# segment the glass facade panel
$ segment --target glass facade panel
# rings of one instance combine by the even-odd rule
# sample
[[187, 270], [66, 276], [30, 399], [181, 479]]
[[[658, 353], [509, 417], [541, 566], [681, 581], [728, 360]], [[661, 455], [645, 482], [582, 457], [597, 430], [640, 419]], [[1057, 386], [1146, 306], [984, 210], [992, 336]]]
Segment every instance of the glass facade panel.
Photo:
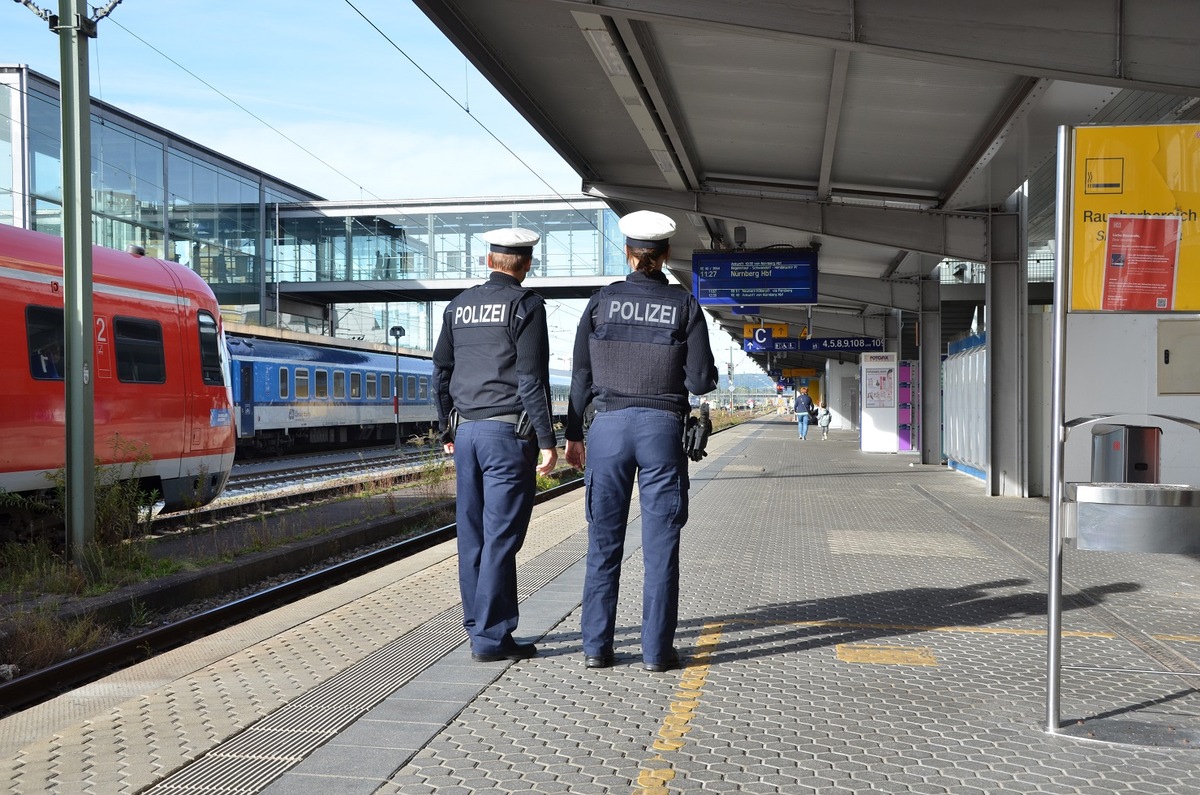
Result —
[[15, 131], [19, 123], [17, 114], [10, 109], [17, 93], [6, 85], [0, 83], [0, 223], [10, 225], [15, 223], [15, 211], [17, 206], [14, 202], [14, 191], [16, 187], [16, 176], [19, 172], [15, 164], [13, 145]]
[[31, 192], [33, 200], [46, 199], [60, 204], [62, 199], [62, 179], [60, 155], [61, 150], [58, 102], [32, 90], [27, 94]]

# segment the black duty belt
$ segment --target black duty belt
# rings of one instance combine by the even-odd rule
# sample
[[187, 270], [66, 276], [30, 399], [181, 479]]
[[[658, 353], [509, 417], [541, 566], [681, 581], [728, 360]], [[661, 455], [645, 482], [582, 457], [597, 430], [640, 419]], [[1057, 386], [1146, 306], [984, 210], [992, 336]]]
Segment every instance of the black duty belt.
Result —
[[472, 420], [462, 416], [459, 421], [461, 423], [480, 421], [498, 421], [516, 425], [519, 421], [520, 415], [515, 413], [480, 418], [476, 420]]

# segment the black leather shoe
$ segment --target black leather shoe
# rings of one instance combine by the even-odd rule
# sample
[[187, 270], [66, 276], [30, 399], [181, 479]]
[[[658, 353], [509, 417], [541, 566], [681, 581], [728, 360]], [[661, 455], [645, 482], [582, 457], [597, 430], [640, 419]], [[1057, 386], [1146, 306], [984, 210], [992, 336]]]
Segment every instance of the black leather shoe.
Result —
[[483, 663], [488, 663], [506, 660], [521, 660], [534, 657], [537, 653], [537, 649], [534, 643], [520, 643], [514, 642], [493, 653], [482, 653], [472, 652], [472, 661]]
[[643, 667], [646, 671], [659, 673], [669, 671], [680, 667], [680, 659], [676, 650], [672, 649], [667, 656], [661, 662], [644, 662]]
[[585, 656], [585, 667], [591, 669], [598, 669], [612, 667], [615, 662], [615, 657], [610, 653], [605, 655]]

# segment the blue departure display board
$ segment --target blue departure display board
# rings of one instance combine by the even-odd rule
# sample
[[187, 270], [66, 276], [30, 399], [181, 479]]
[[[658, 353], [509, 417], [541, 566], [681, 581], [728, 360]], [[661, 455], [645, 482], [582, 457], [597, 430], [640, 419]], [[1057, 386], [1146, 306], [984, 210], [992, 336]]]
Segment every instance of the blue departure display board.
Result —
[[817, 253], [811, 249], [771, 249], [763, 251], [693, 251], [693, 292], [702, 306], [715, 305], [725, 306], [748, 305], [817, 304]]

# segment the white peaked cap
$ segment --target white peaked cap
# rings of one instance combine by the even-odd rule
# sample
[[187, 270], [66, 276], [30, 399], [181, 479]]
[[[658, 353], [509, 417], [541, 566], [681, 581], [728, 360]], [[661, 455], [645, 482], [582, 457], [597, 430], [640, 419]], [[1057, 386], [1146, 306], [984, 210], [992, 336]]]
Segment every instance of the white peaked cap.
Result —
[[540, 241], [540, 234], [525, 228], [505, 228], [488, 231], [481, 235], [484, 240], [489, 243], [493, 252], [502, 253], [530, 255], [532, 251], [532, 247]]
[[661, 213], [643, 210], [633, 212], [622, 217], [619, 221], [619, 229], [627, 238], [627, 244], [635, 246], [639, 245], [651, 245], [670, 238], [676, 230], [676, 224], [671, 218]]

